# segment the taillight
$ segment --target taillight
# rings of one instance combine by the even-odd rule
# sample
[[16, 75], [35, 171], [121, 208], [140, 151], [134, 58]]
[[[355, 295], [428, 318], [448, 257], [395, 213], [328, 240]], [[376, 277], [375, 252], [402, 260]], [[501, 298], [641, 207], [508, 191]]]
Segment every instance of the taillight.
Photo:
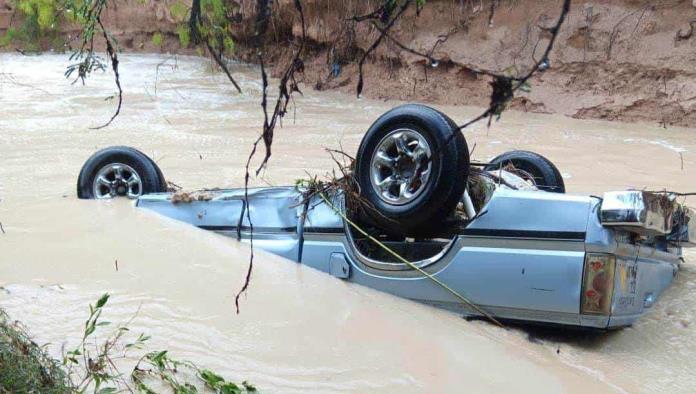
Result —
[[609, 254], [587, 253], [585, 258], [584, 275], [582, 288], [581, 307], [581, 313], [586, 314], [596, 314], [609, 315], [611, 311], [611, 305], [614, 287], [615, 260], [615, 256]]

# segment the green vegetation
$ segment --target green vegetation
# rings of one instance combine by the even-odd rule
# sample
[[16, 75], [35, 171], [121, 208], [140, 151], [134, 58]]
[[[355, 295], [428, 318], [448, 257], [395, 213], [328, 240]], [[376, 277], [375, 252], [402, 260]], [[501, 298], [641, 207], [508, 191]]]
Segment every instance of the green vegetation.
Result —
[[[61, 26], [65, 23], [74, 22], [82, 26], [83, 33], [89, 42], [99, 28], [95, 21], [106, 4], [106, 0], [9, 0], [16, 11], [16, 22], [0, 38], [0, 47], [5, 47], [13, 43], [27, 51], [38, 51], [46, 47], [62, 50], [65, 44], [65, 40], [60, 33]], [[234, 52], [235, 44], [231, 33], [234, 18], [228, 17], [239, 12], [235, 3], [222, 0], [196, 0], [201, 10], [192, 16], [192, 8], [188, 2], [176, 1], [169, 6], [170, 15], [177, 22], [176, 33], [183, 48], [204, 43], [219, 51], [224, 51], [230, 54]], [[163, 43], [163, 34], [157, 31], [152, 37], [152, 43], [159, 48]], [[190, 20], [194, 20], [197, 31], [192, 33]]]
[[[234, 44], [232, 33], [234, 17], [230, 17], [239, 12], [235, 3], [222, 0], [194, 0], [191, 7], [179, 2], [173, 3], [169, 8], [170, 14], [179, 24], [176, 30], [182, 47], [188, 47], [191, 43], [198, 44], [202, 42], [219, 51], [234, 52]], [[191, 31], [191, 21], [195, 27], [196, 31]]]
[[239, 384], [228, 381], [213, 371], [200, 368], [191, 362], [172, 359], [166, 350], [147, 353], [140, 358], [130, 374], [131, 382], [127, 381], [115, 365], [114, 360], [125, 359], [131, 352], [142, 350], [150, 337], [142, 333], [131, 342], [124, 343], [130, 331], [126, 325], [118, 325], [101, 341], [95, 339], [96, 332], [112, 324], [100, 319], [109, 298], [109, 294], [103, 294], [94, 305], [89, 305], [89, 315], [85, 322], [81, 341], [75, 348], [64, 353], [62, 362], [53, 358], [41, 347], [31, 340], [25, 329], [17, 322], [11, 322], [5, 312], [0, 309], [0, 393], [80, 393], [91, 392], [104, 394], [128, 391], [151, 394], [158, 392], [152, 387], [167, 387], [177, 394], [191, 394], [205, 391], [223, 394], [235, 394], [256, 393], [257, 389], [246, 381]]
[[61, 367], [60, 362], [49, 357], [44, 350], [31, 340], [22, 326], [17, 322], [11, 322], [5, 312], [0, 309], [0, 392], [7, 393], [66, 393], [71, 392], [71, 386], [67, 374]]
[[167, 385], [175, 394], [190, 394], [197, 393], [198, 389], [195, 385], [181, 377], [186, 370], [193, 373], [196, 378], [206, 388], [220, 394], [233, 394], [256, 393], [257, 389], [252, 385], [245, 381], [240, 384], [227, 381], [221, 376], [209, 369], [200, 369], [192, 363], [173, 359], [168, 356], [168, 352], [164, 350], [149, 353], [142, 357], [133, 370], [131, 378], [139, 392], [150, 394], [155, 392], [146, 382], [148, 378], [153, 378]]
[[152, 42], [155, 46], [159, 47], [162, 45], [163, 41], [163, 37], [161, 33], [159, 32], [157, 32], [153, 34], [152, 38]]
[[13, 2], [15, 6], [27, 16], [34, 17], [38, 28], [42, 30], [55, 28], [56, 26], [58, 10], [59, 6], [56, 0], [14, 0]]
[[5, 34], [0, 36], [0, 46], [3, 47], [13, 43], [21, 43], [25, 50], [30, 51], [37, 51], [41, 49], [41, 43], [42, 39], [55, 49], [61, 49], [64, 44], [65, 40], [57, 35], [60, 25], [61, 16], [63, 15], [64, 5], [61, 0], [11, 0], [10, 2], [21, 17], [22, 22], [18, 27], [12, 26], [7, 30]]
[[189, 46], [190, 42], [190, 31], [188, 26], [184, 24], [180, 24], [176, 29], [176, 32], [178, 36], [179, 40], [181, 46], [185, 48]]

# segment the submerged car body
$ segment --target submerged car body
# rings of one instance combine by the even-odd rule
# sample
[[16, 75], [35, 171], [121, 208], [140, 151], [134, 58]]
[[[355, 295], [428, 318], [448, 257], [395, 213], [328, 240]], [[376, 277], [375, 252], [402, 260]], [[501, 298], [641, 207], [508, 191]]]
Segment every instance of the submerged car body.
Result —
[[[654, 202], [653, 194], [638, 192], [609, 193], [604, 210], [602, 198], [496, 187], [474, 218], [445, 239], [406, 239], [384, 243], [498, 319], [506, 319], [604, 329], [630, 325], [650, 309], [659, 295], [668, 287], [677, 273], [681, 259], [681, 246], [689, 242], [694, 233], [689, 222], [691, 211], [682, 211], [683, 220], [672, 226], [671, 220], [676, 204]], [[252, 218], [254, 246], [346, 280], [472, 316], [481, 315], [423, 274], [371, 247], [354, 232], [335, 208], [316, 196], [308, 201], [293, 187], [249, 189], [247, 207], [243, 189], [208, 191], [183, 199], [171, 193], [141, 195], [136, 205], [201, 228], [248, 241], [252, 230], [247, 214]]]

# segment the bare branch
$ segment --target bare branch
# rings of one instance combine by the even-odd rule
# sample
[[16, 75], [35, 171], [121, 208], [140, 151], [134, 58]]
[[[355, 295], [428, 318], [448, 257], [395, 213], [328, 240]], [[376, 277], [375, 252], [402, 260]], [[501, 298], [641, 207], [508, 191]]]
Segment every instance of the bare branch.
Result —
[[[388, 32], [395, 23], [408, 8], [413, 1], [414, 0], [405, 0], [401, 6], [399, 10], [389, 22], [385, 26], [383, 30], [380, 30], [380, 35], [372, 44], [360, 59], [358, 69], [359, 67], [359, 78], [357, 88], [357, 96], [360, 97], [363, 89], [363, 84], [364, 80], [363, 75], [363, 66], [366, 59], [379, 45], [385, 37]], [[388, 0], [385, 4], [389, 2]]]
[[245, 201], [247, 217], [250, 227], [250, 242], [251, 250], [248, 270], [244, 284], [235, 297], [235, 305], [239, 314], [239, 298], [248, 288], [253, 268], [253, 226], [248, 207], [248, 188], [250, 177], [250, 170], [251, 160], [255, 156], [259, 143], [263, 140], [265, 148], [265, 156], [256, 171], [256, 177], [267, 164], [272, 154], [271, 148], [273, 141], [275, 128], [279, 121], [286, 115], [288, 106], [295, 91], [301, 94], [295, 76], [295, 72], [304, 73], [304, 64], [301, 58], [306, 44], [306, 26], [304, 12], [301, 0], [294, 0], [295, 8], [299, 15], [302, 27], [302, 38], [299, 46], [290, 62], [283, 73], [279, 82], [278, 91], [278, 97], [275, 103], [273, 113], [269, 116], [267, 95], [268, 87], [268, 77], [266, 73], [263, 55], [261, 48], [266, 30], [267, 23], [269, 2], [265, 0], [258, 0], [257, 17], [257, 44], [259, 48], [258, 58], [261, 67], [262, 81], [262, 100], [261, 105], [264, 116], [264, 121], [261, 135], [254, 142], [245, 167]]
[[115, 83], [118, 90], [118, 102], [116, 110], [108, 122], [100, 126], [91, 128], [94, 129], [100, 129], [109, 126], [119, 114], [122, 106], [123, 98], [123, 92], [120, 81], [119, 69], [118, 68], [119, 62], [116, 51], [114, 48], [106, 30], [102, 24], [100, 14], [96, 18], [96, 19], [101, 29], [106, 45], [107, 54], [109, 57], [114, 75]]

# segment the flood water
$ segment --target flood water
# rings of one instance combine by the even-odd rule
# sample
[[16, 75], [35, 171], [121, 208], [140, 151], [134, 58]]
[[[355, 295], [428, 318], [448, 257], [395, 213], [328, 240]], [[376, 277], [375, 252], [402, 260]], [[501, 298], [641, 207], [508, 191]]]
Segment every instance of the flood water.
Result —
[[[83, 86], [63, 79], [67, 55], [24, 56], [0, 54], [0, 224], [0, 306], [27, 325], [38, 343], [48, 343], [52, 354], [79, 342], [88, 304], [107, 291], [112, 294], [104, 319], [120, 323], [136, 315], [131, 325], [133, 333], [144, 331], [153, 336], [149, 349], [169, 349], [173, 355], [213, 369], [234, 380], [249, 380], [265, 392], [645, 392], [689, 392], [696, 386], [696, 253], [689, 251], [675, 282], [648, 314], [632, 328], [596, 335], [523, 328], [503, 330], [484, 322], [466, 322], [457, 315], [352, 284], [258, 251], [252, 284], [242, 302], [240, 315], [234, 313], [234, 296], [244, 280], [249, 249], [232, 240], [135, 209], [129, 201], [96, 202], [77, 200], [74, 186], [82, 164], [95, 150], [112, 145], [131, 145], [155, 158], [167, 178], [186, 189], [242, 186], [244, 166], [251, 144], [261, 130], [260, 85], [256, 68], [238, 65], [234, 72], [245, 93], [237, 94], [222, 75], [213, 73], [207, 59], [141, 55], [123, 55], [121, 73], [125, 94], [122, 114], [105, 130], [89, 130], [109, 119], [115, 106], [112, 74], [97, 74]], [[488, 130], [482, 122], [465, 133], [474, 158], [483, 161], [512, 148], [534, 150], [552, 159], [562, 171], [569, 193], [599, 193], [628, 187], [696, 191], [696, 129], [663, 129], [656, 125], [577, 121], [565, 117], [508, 112]], [[367, 126], [397, 102], [378, 102], [332, 93], [316, 93], [307, 87], [277, 132], [271, 165], [254, 183], [258, 185], [284, 185], [311, 174], [324, 174], [332, 163], [324, 148], [339, 148], [354, 153]], [[480, 112], [479, 108], [439, 107], [460, 123]]]

